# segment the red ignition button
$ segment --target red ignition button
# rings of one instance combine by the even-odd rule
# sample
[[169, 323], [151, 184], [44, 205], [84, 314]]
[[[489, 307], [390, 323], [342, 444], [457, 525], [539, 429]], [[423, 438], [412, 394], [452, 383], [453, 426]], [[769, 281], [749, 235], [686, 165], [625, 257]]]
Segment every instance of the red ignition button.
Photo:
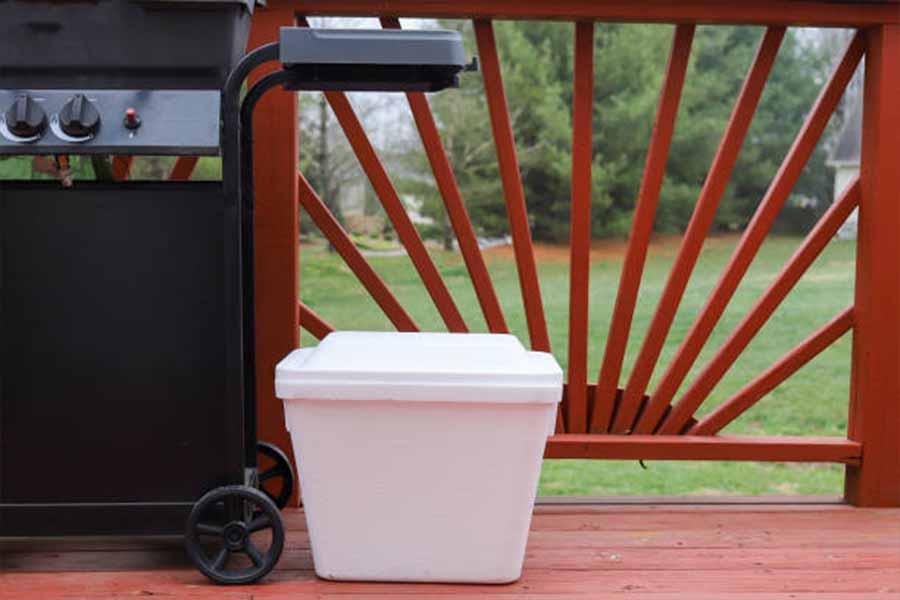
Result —
[[140, 127], [141, 123], [141, 120], [135, 108], [128, 108], [125, 113], [124, 125], [127, 129], [134, 130]]

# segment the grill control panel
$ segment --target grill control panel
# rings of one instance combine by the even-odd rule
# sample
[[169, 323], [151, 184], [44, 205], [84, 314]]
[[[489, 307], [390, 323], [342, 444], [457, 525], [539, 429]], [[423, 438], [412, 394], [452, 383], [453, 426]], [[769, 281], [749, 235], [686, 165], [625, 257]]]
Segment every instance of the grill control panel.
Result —
[[198, 155], [218, 155], [220, 143], [220, 93], [216, 91], [66, 90], [0, 90], [0, 155], [58, 154]]

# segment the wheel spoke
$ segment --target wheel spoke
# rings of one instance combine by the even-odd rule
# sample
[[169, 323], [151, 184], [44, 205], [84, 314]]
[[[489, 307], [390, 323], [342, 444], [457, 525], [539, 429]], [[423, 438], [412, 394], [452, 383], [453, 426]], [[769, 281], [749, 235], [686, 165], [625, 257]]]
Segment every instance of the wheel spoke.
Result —
[[224, 529], [222, 526], [205, 523], [198, 523], [195, 528], [197, 532], [202, 535], [212, 536], [216, 536], [221, 537], [224, 533]]
[[259, 481], [263, 482], [268, 480], [279, 476], [283, 476], [283, 469], [278, 465], [270, 468], [259, 474]]
[[229, 556], [229, 552], [227, 548], [223, 546], [220, 550], [212, 562], [212, 570], [218, 571], [222, 569], [225, 565]]
[[254, 517], [247, 526], [250, 533], [254, 533], [270, 527], [272, 523], [269, 515], [265, 513], [261, 513]]
[[264, 558], [261, 552], [254, 544], [250, 539], [247, 539], [245, 545], [244, 549], [246, 553], [250, 558], [256, 567], [260, 567], [264, 562]]

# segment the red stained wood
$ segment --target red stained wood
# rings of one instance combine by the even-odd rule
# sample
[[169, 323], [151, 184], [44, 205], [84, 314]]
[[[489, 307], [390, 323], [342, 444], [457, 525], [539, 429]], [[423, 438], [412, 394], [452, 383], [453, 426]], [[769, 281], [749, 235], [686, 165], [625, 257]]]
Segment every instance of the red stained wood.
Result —
[[[345, 135], [375, 191], [399, 238], [420, 276], [425, 287], [450, 332], [464, 332], [469, 331], [438, 270], [426, 249], [417, 229], [411, 220], [395, 188], [369, 140], [346, 94], [332, 91], [324, 94]], [[310, 26], [305, 17], [298, 17], [297, 22], [304, 27]]]
[[652, 430], [686, 376], [741, 281], [796, 182], [856, 68], [864, 50], [863, 40], [858, 34], [849, 45], [841, 61], [820, 94], [793, 144], [755, 213], [712, 292], [689, 330], [651, 399], [653, 410], [646, 413], [639, 427], [642, 432]]
[[[609, 429], [617, 395], [620, 376], [649, 243], [673, 133], [695, 29], [693, 25], [679, 25], [675, 32], [644, 168], [627, 248], [601, 366], [590, 430], [604, 432]], [[636, 406], [629, 406], [620, 411], [619, 430], [623, 422], [634, 418]], [[641, 400], [635, 396], [632, 400]]]
[[[368, 137], [345, 93], [331, 91], [324, 94], [345, 135], [375, 191], [402, 244], [406, 250], [428, 293], [449, 330], [453, 332], [464, 332], [469, 331], [440, 274], [429, 254], [419, 234]], [[310, 26], [305, 17], [297, 17], [297, 23], [304, 27]]]
[[705, 436], [683, 435], [619, 435], [557, 434], [549, 438], [544, 458], [626, 459], [633, 460], [715, 460], [795, 462], [835, 462], [849, 464], [858, 464], [862, 453], [861, 443], [839, 438], [775, 436]]
[[[432, 584], [425, 585], [346, 582], [342, 583], [319, 580], [309, 571], [275, 571], [264, 584], [223, 589], [209, 584], [200, 575], [185, 571], [17, 575], [12, 592], [17, 600], [45, 599], [60, 590], [73, 590], [82, 585], [76, 598], [84, 599], [156, 596], [196, 599], [209, 598], [266, 600], [311, 599], [320, 600], [356, 598], [480, 598], [491, 596], [506, 598], [536, 598], [542, 600], [557, 600], [568, 597], [621, 598], [668, 600], [672, 598], [735, 599], [745, 600], [803, 598], [853, 600], [879, 598], [897, 598], [894, 594], [882, 596], [875, 595], [896, 589], [900, 583], [900, 573], [895, 569], [802, 569], [773, 571], [762, 567], [739, 571], [684, 569], [645, 571], [630, 569], [614, 571], [584, 569], [576, 570], [530, 569], [517, 583], [491, 586]], [[49, 579], [54, 580], [35, 590], [36, 583]], [[697, 589], [705, 590], [702, 596], [696, 593]]]
[[130, 170], [134, 160], [134, 156], [127, 156], [119, 155], [112, 158], [112, 175], [114, 180], [119, 181], [123, 181], [128, 179], [130, 175]]
[[212, 585], [190, 567], [177, 538], [153, 539], [119, 538], [0, 541], [4, 569], [0, 582], [0, 596], [22, 600], [71, 597], [82, 599], [154, 597], [200, 599], [411, 598], [480, 598], [491, 596], [547, 600], [574, 597], [716, 600], [802, 599], [853, 600], [893, 596], [900, 583], [900, 510], [853, 509], [840, 505], [783, 504], [779, 505], [577, 505], [536, 506], [521, 581], [508, 585], [381, 584], [328, 582], [314, 577], [303, 511], [289, 510], [284, 513], [288, 529], [285, 552], [274, 572], [259, 585], [227, 587]]
[[325, 92], [326, 97], [351, 146], [356, 154], [397, 234], [421, 278], [425, 287], [448, 328], [452, 332], [466, 332], [467, 328], [438, 270], [427, 251], [421, 238], [407, 211], [368, 138], [346, 95], [339, 92]]
[[185, 181], [189, 180], [192, 176], [199, 159], [198, 157], [188, 156], [177, 157], [176, 162], [169, 176], [169, 180]]
[[863, 35], [867, 44], [860, 184], [861, 190], [855, 295], [856, 325], [854, 329], [849, 436], [866, 444], [865, 460], [861, 468], [847, 469], [846, 494], [849, 501], [862, 506], [900, 506], [900, 370], [900, 271], [897, 267], [897, 258], [900, 254], [900, 109], [900, 26], [892, 25], [866, 31]]
[[[284, 423], [283, 402], [275, 397], [273, 373], [278, 362], [299, 345], [299, 329], [297, 320], [298, 282], [298, 244], [299, 232], [297, 198], [298, 142], [296, 94], [280, 90], [272, 90], [259, 104], [254, 116], [254, 174], [255, 186], [254, 245], [256, 357], [257, 430], [259, 438], [275, 444], [292, 457], [292, 446]], [[253, 48], [278, 39], [279, 27], [295, 23], [293, 11], [273, 6], [259, 11], [254, 15], [248, 48]], [[278, 65], [268, 65], [249, 79], [252, 86], [266, 70], [274, 69]]]
[[492, 24], [483, 20], [474, 22], [475, 33], [497, 156], [501, 175], [521, 290], [532, 349], [540, 351], [551, 351], [529, 224], [523, 186], [521, 180], [513, 133]]
[[573, 505], [577, 506], [576, 514], [593, 513], [614, 507], [623, 514], [631, 514], [630, 510], [641, 511], [652, 504], [654, 512], [661, 514], [672, 511], [693, 510], [702, 505], [706, 510], [719, 510], [744, 513], [752, 516], [759, 512], [779, 511], [783, 505], [791, 505], [792, 511], [809, 510], [818, 511], [824, 508], [846, 512], [854, 512], [854, 508], [844, 503], [842, 498], [836, 495], [788, 495], [747, 496], [689, 495], [674, 496], [668, 495], [646, 496], [540, 496], [540, 504], [544, 513], [551, 514], [569, 513]]
[[825, 247], [859, 202], [860, 188], [857, 179], [827, 211], [790, 258], [770, 286], [757, 301], [673, 407], [660, 429], [660, 433], [676, 433], [682, 430], [690, 418], [756, 335]]
[[[713, 547], [696, 548], [690, 553], [679, 547], [623, 544], [622, 535], [612, 535], [610, 544], [598, 540], [604, 532], [601, 527], [597, 535], [585, 535], [586, 541], [598, 541], [595, 550], [565, 547], [566, 535], [549, 536], [538, 533], [533, 534], [534, 543], [526, 554], [526, 569], [563, 571], [586, 570], [613, 572], [625, 570], [658, 571], [690, 570], [693, 564], [709, 564], [708, 569], [714, 571], [732, 571], [758, 568], [788, 570], [808, 568], [854, 569], [889, 569], [896, 565], [900, 552], [876, 546], [870, 548], [844, 547], [806, 547], [764, 548], [757, 542], [765, 535], [759, 535], [754, 539], [752, 530], [729, 527], [729, 534], [738, 535], [751, 547], [732, 548], [718, 540], [709, 542]], [[8, 570], [48, 573], [79, 571], [114, 572], [182, 568], [185, 562], [183, 549], [177, 541], [172, 541], [165, 548], [152, 552], [138, 549], [112, 552], [108, 549], [67, 552], [50, 551], [41, 546], [39, 550], [13, 553], [7, 564]], [[277, 566], [278, 573], [295, 572], [311, 572], [313, 568], [312, 555], [307, 542], [303, 547], [290, 543]], [[688, 539], [698, 537], [699, 528], [671, 532]], [[626, 534], [644, 534], [649, 528], [632, 525]], [[812, 526], [799, 529], [799, 536], [812, 537]], [[538, 540], [551, 537], [563, 541], [546, 545]], [[672, 520], [670, 514], [659, 520], [664, 528]], [[759, 532], [759, 518], [755, 524]]]
[[463, 0], [451, 2], [435, 0], [383, 0], [376, 2], [365, 0], [296, 0], [285, 3], [308, 15], [328, 15], [495, 19], [548, 19], [577, 20], [594, 19], [603, 21], [780, 25], [809, 25], [853, 27], [900, 21], [900, 13], [896, 0], [871, 3], [849, 2], [826, 2], [803, 0], [768, 0], [749, 2], [734, 2], [727, 0], [693, 0], [689, 2], [674, 2], [670, 0], [559, 0], [552, 2], [522, 2], [514, 0]]
[[[644, 395], [691, 275], [735, 163], [785, 32], [782, 27], [770, 27], [765, 34], [746, 78], [699, 196], [676, 258], [629, 379], [611, 431], [624, 432], [632, 429], [639, 404]], [[653, 430], [648, 425], [662, 414], [666, 405], [658, 400], [650, 400], [644, 412], [640, 431], [645, 434]]]
[[[872, 546], [899, 545], [893, 537], [900, 536], [900, 522], [897, 510], [860, 510], [831, 497], [785, 496], [763, 496], [623, 497], [619, 498], [553, 496], [538, 498], [531, 526], [530, 548], [577, 548], [604, 535], [609, 537], [608, 547], [629, 545], [628, 536], [632, 536], [635, 547], [666, 549], [677, 547], [686, 536], [709, 548], [749, 547], [789, 548], [812, 547], [820, 543], [820, 537], [833, 540], [834, 547], [852, 547], [854, 540], [846, 538], [846, 532], [876, 530], [885, 534], [884, 540], [872, 535]], [[25, 555], [53, 550], [67, 554], [102, 551], [163, 553], [175, 547], [180, 549], [180, 539], [167, 537], [151, 538], [125, 537], [69, 537], [50, 540], [39, 538], [12, 538], [1, 541], [6, 556]], [[282, 513], [288, 537], [286, 547], [290, 550], [301, 551], [309, 548], [307, 520], [302, 510], [290, 509]], [[693, 520], [685, 515], [702, 511], [704, 518]], [[582, 532], [577, 540], [564, 534]], [[47, 565], [40, 570], [51, 570]]]
[[335, 330], [333, 326], [326, 321], [302, 301], [298, 303], [298, 317], [300, 326], [308, 331], [315, 337], [320, 340]]
[[587, 430], [587, 354], [588, 350], [590, 254], [591, 234], [591, 214], [593, 138], [594, 38], [594, 26], [592, 22], [575, 24], [574, 61], [572, 165], [570, 228], [570, 266], [567, 413], [564, 423], [566, 432], [583, 433]]
[[[790, 518], [792, 525], [786, 534], [800, 535], [805, 531], [817, 530], [837, 538], [843, 532], [856, 529], [879, 528], [900, 534], [900, 520], [895, 519], [898, 511], [861, 511], [843, 502], [839, 497], [805, 496], [768, 496], [753, 496], [607, 497], [547, 496], [538, 498], [531, 527], [532, 532], [558, 532], [593, 531], [601, 533], [645, 531], [664, 532], [668, 526], [672, 531], [693, 532], [711, 537], [711, 527], [717, 528], [727, 521], [730, 531], [741, 534], [762, 533], [771, 536], [773, 546], [784, 545], [778, 536], [781, 520]], [[283, 513], [286, 530], [300, 533], [309, 531], [303, 510], [290, 510]], [[67, 539], [70, 543], [61, 550], [96, 550], [99, 546], [90, 538]], [[702, 510], [707, 518], [703, 521], [671, 522], [673, 515]], [[141, 540], [123, 538], [117, 549], [140, 549]], [[36, 540], [19, 540], [9, 547], [21, 551], [34, 547]], [[306, 548], [307, 537], [292, 535], [289, 547]]]
[[789, 352], [759, 376], [745, 386], [732, 397], [703, 418], [687, 432], [692, 435], [714, 435], [736, 419], [803, 366], [822, 352], [849, 330], [853, 324], [853, 308], [849, 307], [842, 312]]
[[337, 220], [328, 209], [303, 175], [298, 174], [299, 186], [299, 202], [322, 233], [335, 249], [389, 319], [399, 331], [418, 331], [418, 327], [381, 278], [369, 264]]
[[[441, 141], [439, 132], [425, 94], [420, 92], [411, 92], [406, 94], [409, 105], [451, 224], [489, 330], [493, 333], [508, 333], [508, 328], [470, 218], [460, 193], [454, 173]], [[385, 18], [381, 20], [383, 28], [400, 29], [399, 20], [394, 18]]]

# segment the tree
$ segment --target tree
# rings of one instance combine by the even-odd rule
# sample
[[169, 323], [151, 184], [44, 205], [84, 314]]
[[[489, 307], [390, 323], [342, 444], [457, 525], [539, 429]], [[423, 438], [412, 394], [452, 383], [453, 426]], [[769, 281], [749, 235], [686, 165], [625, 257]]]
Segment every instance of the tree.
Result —
[[[498, 168], [494, 156], [494, 147], [488, 124], [476, 121], [473, 115], [484, 109], [482, 91], [465, 78], [462, 89], [430, 97], [431, 108], [439, 120], [445, 151], [452, 166], [462, 195], [481, 235], [501, 235], [507, 228]], [[454, 238], [452, 228], [441, 198], [431, 174], [430, 166], [418, 140], [409, 140], [406, 145], [407, 151], [402, 157], [405, 176], [401, 182], [401, 190], [422, 199], [422, 215], [433, 220], [434, 225], [421, 228], [425, 237], [439, 239], [445, 249], [452, 249]]]
[[[551, 71], [555, 65], [542, 56], [544, 49], [529, 40], [517, 23], [504, 22], [495, 24], [498, 49], [504, 60], [504, 80], [530, 214], [535, 235], [544, 239], [562, 239], [567, 229], [565, 222], [568, 209], [569, 112], [564, 103], [563, 92]], [[478, 234], [485, 236], [504, 236], [508, 230], [508, 222], [483, 86], [480, 77], [463, 74], [461, 89], [430, 96], [430, 102], [441, 132], [444, 145]], [[452, 242], [450, 226], [436, 187], [430, 178], [411, 176], [404, 181], [404, 190], [423, 196], [423, 213], [435, 220], [436, 226], [427, 232], [441, 238], [446, 247]], [[407, 169], [410, 173], [430, 173], [430, 168], [418, 142], [408, 146]], [[462, 30], [468, 51], [474, 52], [475, 46], [471, 28], [449, 21], [440, 25]]]
[[[538, 22], [504, 22], [494, 25], [534, 237], [543, 241], [565, 241], [568, 233], [573, 31], [570, 24]], [[673, 31], [672, 26], [600, 24], [596, 32], [592, 227], [594, 236], [628, 235]], [[759, 27], [697, 27], [655, 226], [657, 231], [680, 231], [686, 226], [733, 106], [763, 32]], [[713, 225], [720, 230], [743, 229], [761, 199], [820, 88], [830, 59], [827, 45], [803, 43], [799, 33], [788, 30]], [[504, 235], [508, 229], [481, 80], [464, 75], [462, 89], [432, 96], [431, 105], [473, 221], [482, 235]], [[830, 197], [830, 176], [824, 160], [825, 145], [820, 143], [796, 186], [795, 193], [825, 200]], [[434, 186], [420, 176], [411, 187], [424, 196], [426, 211], [438, 222], [434, 234], [447, 242], [449, 227]], [[464, 29], [467, 46], [474, 52], [471, 30]], [[420, 155], [417, 168], [428, 173], [428, 165]], [[408, 151], [422, 154], [417, 145]]]
[[355, 159], [349, 145], [342, 139], [340, 128], [329, 108], [324, 94], [300, 94], [300, 121], [301, 127], [300, 168], [325, 204], [339, 222], [343, 222], [343, 217], [338, 199], [342, 188], [346, 183], [358, 176]]

